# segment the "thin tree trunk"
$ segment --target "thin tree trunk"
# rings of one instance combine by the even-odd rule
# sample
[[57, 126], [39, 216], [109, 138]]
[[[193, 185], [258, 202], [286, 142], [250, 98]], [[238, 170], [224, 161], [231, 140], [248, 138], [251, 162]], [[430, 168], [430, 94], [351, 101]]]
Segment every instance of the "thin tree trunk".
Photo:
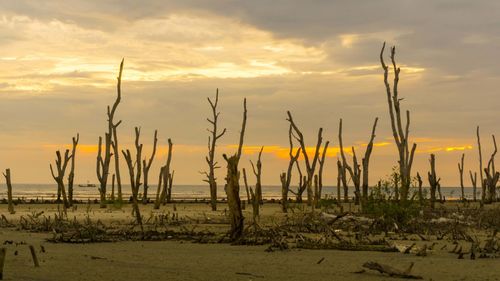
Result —
[[6, 169], [4, 175], [6, 181], [7, 191], [8, 206], [8, 210], [10, 214], [15, 214], [14, 206], [13, 201], [12, 195], [12, 191], [11, 176], [10, 169]]

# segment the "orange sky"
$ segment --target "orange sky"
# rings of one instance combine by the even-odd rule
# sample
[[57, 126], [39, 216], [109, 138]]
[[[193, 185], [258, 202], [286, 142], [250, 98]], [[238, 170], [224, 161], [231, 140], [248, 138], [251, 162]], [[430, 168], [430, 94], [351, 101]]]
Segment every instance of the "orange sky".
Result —
[[[47, 164], [54, 159], [54, 150], [69, 148], [73, 134], [80, 133], [81, 141], [77, 158], [77, 182], [96, 181], [95, 167], [96, 141], [106, 128], [106, 106], [114, 101], [118, 64], [124, 56], [123, 99], [117, 111], [117, 118], [123, 120], [118, 132], [123, 147], [131, 147], [134, 126], [141, 126], [146, 150], [150, 149], [153, 130], [159, 129], [159, 154], [152, 170], [165, 160], [166, 138], [172, 138], [174, 145], [174, 166], [178, 184], [203, 184], [200, 172], [204, 170], [208, 124], [205, 119], [211, 112], [205, 97], [214, 95], [216, 87], [220, 89], [220, 126], [228, 128], [228, 133], [220, 140], [219, 155], [234, 151], [240, 127], [242, 100], [247, 96], [249, 116], [242, 167], [249, 166], [249, 159], [255, 159], [260, 148], [264, 146], [264, 184], [279, 184], [279, 174], [287, 166], [288, 146], [286, 111], [291, 110], [312, 152], [318, 127], [324, 127], [324, 139], [330, 141], [324, 179], [329, 184], [335, 183], [338, 148], [337, 131], [339, 117], [344, 119], [344, 147], [349, 154], [352, 145], [360, 155], [364, 152], [374, 117], [380, 117], [372, 160], [371, 182], [387, 175], [396, 163], [396, 151], [390, 130], [385, 93], [378, 56], [382, 41], [398, 45], [397, 59], [402, 69], [400, 87], [403, 107], [412, 111], [411, 140], [418, 144], [414, 171], [423, 174], [427, 172], [429, 153], [435, 153], [443, 185], [455, 185], [459, 182], [457, 164], [462, 153], [466, 154], [466, 170], [477, 170], [475, 127], [481, 125], [485, 159], [491, 154], [491, 134], [498, 134], [500, 67], [494, 62], [500, 41], [497, 30], [488, 28], [500, 19], [495, 2], [478, 1], [473, 7], [461, 2], [445, 9], [445, 3], [419, 4], [393, 4], [388, 10], [364, 1], [357, 3], [322, 1], [310, 6], [296, 0], [284, 5], [264, 1], [215, 3], [210, 5], [202, 1], [144, 1], [139, 4], [124, 1], [119, 8], [101, 2], [48, 0], [41, 4], [21, 0], [0, 2], [0, 141], [0, 168], [11, 167], [14, 182], [46, 183], [52, 181]], [[224, 173], [221, 168], [218, 175], [221, 182]], [[467, 17], [457, 16], [466, 11]]]

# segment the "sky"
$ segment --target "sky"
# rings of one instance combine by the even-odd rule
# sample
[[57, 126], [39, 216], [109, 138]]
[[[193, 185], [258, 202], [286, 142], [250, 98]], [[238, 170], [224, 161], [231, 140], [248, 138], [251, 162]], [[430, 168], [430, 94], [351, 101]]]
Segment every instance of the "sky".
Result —
[[[51, 183], [49, 163], [55, 159], [55, 150], [69, 148], [73, 135], [80, 134], [80, 145], [76, 158], [76, 183], [96, 182], [95, 165], [97, 140], [106, 130], [106, 108], [116, 97], [116, 78], [121, 58], [125, 59], [122, 87], [122, 100], [115, 117], [123, 122], [117, 130], [122, 148], [133, 148], [134, 126], [140, 126], [146, 154], [150, 154], [154, 130], [159, 129], [159, 152], [150, 173], [153, 182], [166, 159], [167, 139], [171, 138], [174, 144], [173, 166], [177, 184], [203, 184], [209, 124], [206, 119], [211, 113], [206, 97], [214, 97], [217, 87], [220, 95], [220, 127], [227, 128], [227, 134], [218, 142], [217, 159], [224, 168], [222, 153], [235, 153], [241, 123], [243, 97], [248, 99], [248, 118], [244, 154], [240, 166], [250, 170], [250, 160], [256, 161], [259, 148], [265, 146], [263, 156], [263, 185], [279, 184], [279, 173], [287, 168], [288, 131], [285, 111], [290, 110], [304, 134], [307, 146], [315, 146], [318, 127], [324, 128], [324, 139], [331, 141], [324, 171], [325, 185], [335, 185], [339, 118], [343, 119], [345, 148], [354, 146], [358, 154], [364, 154], [374, 119], [379, 118], [370, 170], [371, 184], [385, 177], [396, 164], [396, 149], [392, 136], [379, 53], [383, 42], [396, 46], [396, 59], [401, 68], [399, 90], [403, 108], [411, 111], [410, 140], [418, 144], [413, 171], [425, 175], [429, 169], [429, 154], [436, 153], [437, 169], [443, 186], [457, 185], [459, 181], [457, 163], [465, 152], [465, 171], [478, 171], [475, 129], [480, 125], [484, 159], [488, 159], [493, 150], [491, 135], [499, 133], [500, 101], [500, 65], [497, 59], [500, 46], [500, 1], [362, 1], [301, 1], [295, 0], [213, 1], [49, 0], [45, 1], [5, 0], [0, 2], [0, 169], [11, 168], [13, 183]], [[218, 181], [222, 185], [225, 170], [217, 170]], [[123, 162], [122, 181], [128, 182]], [[465, 185], [471, 186], [466, 174]]]

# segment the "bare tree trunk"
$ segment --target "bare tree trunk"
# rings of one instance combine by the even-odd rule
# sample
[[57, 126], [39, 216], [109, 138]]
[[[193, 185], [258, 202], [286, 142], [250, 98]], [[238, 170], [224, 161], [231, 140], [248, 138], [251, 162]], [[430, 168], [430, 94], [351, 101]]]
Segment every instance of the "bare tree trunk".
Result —
[[472, 171], [469, 170], [469, 173], [473, 189], [473, 201], [476, 202], [477, 200], [476, 196], [477, 190], [477, 172], [475, 172], [473, 176]]
[[376, 117], [374, 122], [370, 139], [365, 152], [365, 156], [362, 160], [363, 171], [362, 184], [363, 200], [367, 201], [368, 197], [369, 175], [369, 163], [371, 155], [373, 148], [373, 143], [376, 135], [375, 134], [376, 128], [378, 121], [378, 117]]
[[14, 206], [13, 201], [12, 195], [12, 191], [11, 176], [10, 169], [6, 169], [4, 175], [6, 181], [7, 191], [8, 206], [8, 210], [10, 214], [15, 214]]
[[258, 156], [257, 164], [256, 165], [250, 160], [253, 172], [256, 177], [255, 194], [258, 201], [261, 205], [263, 204], [262, 193], [261, 179], [262, 169], [262, 165], [261, 158], [264, 147], [262, 146]]
[[423, 192], [422, 188], [423, 182], [421, 177], [419, 173], [417, 171], [417, 175], [416, 178], [417, 176], [418, 186], [418, 190], [419, 202], [422, 207], [423, 204], [423, 200], [424, 200], [423, 196]]
[[246, 192], [247, 198], [247, 203], [250, 204], [252, 203], [252, 200], [249, 187], [248, 184], [246, 172], [245, 168], [242, 169], [243, 174], [243, 178]]
[[136, 223], [139, 224], [142, 233], [144, 233], [142, 218], [139, 207], [138, 200], [138, 196], [139, 188], [141, 184], [141, 173], [142, 169], [141, 165], [143, 144], [140, 144], [140, 128], [135, 127], [135, 137], [136, 157], [135, 162], [132, 158], [130, 150], [122, 150], [125, 159], [128, 167], [131, 185], [132, 197], [133, 210], [136, 217]]
[[337, 163], [338, 172], [337, 177], [337, 199], [340, 204], [341, 201], [341, 191], [342, 173], [342, 168], [343, 170], [340, 160], [338, 160]]
[[298, 190], [296, 194], [296, 202], [298, 203], [302, 203], [303, 201], [303, 194], [304, 192], [307, 188], [307, 176], [303, 176], [300, 166], [298, 161], [295, 162], [299, 175], [299, 179]]
[[[345, 171], [348, 171], [350, 175], [354, 185], [355, 191], [355, 204], [358, 205], [359, 203], [360, 190], [359, 187], [359, 167], [356, 160], [355, 154], [354, 153], [353, 160], [354, 170], [350, 167], [346, 159], [345, 153], [344, 152], [342, 136], [342, 119], [340, 119], [339, 124], [339, 134], [338, 134], [340, 150], [342, 161], [343, 174], [343, 178], [345, 178]], [[347, 181], [345, 181], [345, 185], [347, 186]], [[354, 152], [354, 148], [352, 148], [353, 153]]]
[[57, 177], [53, 169], [52, 164], [49, 165], [52, 176], [58, 185], [58, 189], [62, 191], [61, 192], [63, 199], [63, 203], [64, 213], [67, 214], [67, 209], [69, 205], [64, 184], [64, 178], [68, 162], [73, 156], [69, 154], [69, 150], [65, 150], [64, 158], [62, 158], [60, 151], [56, 151], [56, 158], [55, 162], [57, 170]]
[[111, 199], [113, 202], [115, 199], [115, 184], [116, 176], [114, 173], [112, 176], [112, 184]]
[[494, 146], [494, 150], [488, 162], [487, 168], [484, 169], [486, 178], [485, 179], [485, 185], [487, 189], [487, 193], [488, 195], [486, 203], [491, 203], [496, 201], [496, 186], [498, 182], [500, 177], [500, 173], [496, 171], [495, 164], [495, 158], [497, 151], [497, 146], [496, 142], [495, 137], [496, 136], [492, 135], [492, 138]]
[[170, 172], [170, 169], [172, 154], [173, 143], [172, 143], [171, 139], [168, 139], [168, 151], [166, 163], [161, 169], [160, 172], [160, 176], [163, 179], [159, 181], [163, 183], [162, 189], [159, 196], [157, 196], [157, 200], [155, 202], [154, 209], [159, 209], [160, 205], [161, 204], [165, 202], [165, 200], [170, 200], [167, 198], [171, 198], [172, 197], [168, 194], [171, 192], [171, 188], [170, 181], [173, 180], [173, 176]]
[[218, 119], [220, 112], [217, 111], [218, 101], [218, 90], [217, 88], [216, 93], [215, 101], [213, 101], [209, 98], [207, 98], [212, 110], [212, 119], [207, 118], [207, 121], [212, 125], [212, 129], [208, 129], [211, 135], [208, 139], [208, 147], [209, 151], [208, 156], [205, 157], [209, 170], [208, 172], [204, 172], [207, 178], [205, 181], [209, 184], [210, 191], [211, 205], [212, 211], [217, 211], [217, 184], [215, 174], [215, 170], [219, 168], [218, 164], [215, 160], [215, 155], [216, 143], [218, 139], [222, 137], [226, 131], [225, 127], [220, 134], [218, 131]]
[[486, 198], [486, 187], [483, 174], [483, 168], [482, 153], [480, 137], [480, 131], [479, 126], [477, 126], [476, 131], [477, 141], [478, 145], [479, 161], [479, 170], [481, 189], [482, 189], [481, 192], [482, 192], [481, 197], [481, 201], [483, 204]]
[[299, 142], [305, 162], [306, 166], [307, 176], [307, 185], [308, 205], [313, 207], [313, 196], [314, 194], [312, 188], [312, 182], [319, 156], [319, 151], [321, 147], [322, 141], [322, 135], [323, 129], [319, 127], [317, 142], [313, 159], [311, 162], [307, 153], [303, 135], [299, 129], [294, 122], [290, 111], [287, 111], [288, 118], [287, 119], [290, 123], [293, 129], [295, 139]]
[[404, 202], [408, 199], [408, 195], [411, 182], [411, 170], [416, 146], [415, 142], [410, 151], [409, 145], [410, 112], [406, 110], [406, 122], [405, 127], [403, 127], [401, 113], [400, 102], [402, 99], [398, 97], [398, 87], [400, 68], [396, 66], [395, 55], [395, 47], [392, 47], [390, 56], [394, 73], [394, 80], [392, 90], [388, 80], [388, 74], [389, 66], [386, 65], [383, 58], [385, 47], [385, 41], [380, 53], [380, 60], [384, 73], [384, 85], [385, 83], [392, 132], [399, 154], [399, 170], [401, 181], [401, 201]]
[[122, 191], [121, 178], [120, 169], [119, 162], [120, 164], [119, 158], [120, 152], [119, 154], [119, 149], [118, 138], [116, 128], [117, 130], [117, 126], [113, 126], [113, 140], [112, 145], [114, 153], [115, 166], [115, 170], [117, 187], [117, 198], [119, 203], [122, 203], [123, 199]]
[[460, 176], [461, 196], [461, 199], [464, 203], [466, 199], [465, 200], [464, 185], [463, 178], [464, 164], [464, 160], [465, 154], [462, 154], [461, 158], [461, 162], [458, 163], [458, 167]]
[[167, 196], [166, 201], [167, 203], [171, 203], [172, 201], [172, 191], [173, 181], [175, 170], [172, 170], [172, 173], [170, 173], [168, 183], [167, 192]]
[[148, 201], [148, 192], [149, 186], [148, 181], [149, 171], [155, 156], [158, 138], [157, 140], [157, 130], [155, 130], [154, 137], [152, 154], [147, 162], [146, 159], [143, 159], [143, 171], [144, 177], [143, 190], [144, 190], [143, 194], [143, 198], [142, 203], [147, 205]]
[[241, 204], [239, 193], [240, 189], [239, 184], [239, 180], [240, 174], [238, 168], [239, 161], [241, 157], [247, 118], [246, 97], [244, 100], [244, 107], [242, 127], [240, 134], [239, 144], [237, 153], [235, 155], [228, 157], [224, 154], [223, 156], [227, 163], [226, 190], [228, 204], [230, 215], [231, 228], [230, 233], [230, 237], [232, 241], [237, 240], [243, 236], [244, 221], [244, 217], [242, 213]]
[[290, 124], [289, 129], [289, 155], [290, 159], [289, 164], [287, 170], [287, 172], [285, 173], [280, 174], [280, 178], [282, 186], [282, 211], [287, 214], [288, 208], [288, 194], [290, 190], [290, 186], [292, 174], [292, 170], [295, 162], [296, 163], [297, 162], [300, 155], [300, 148], [298, 148], [295, 155], [294, 156], [293, 152], [292, 126]]
[[[118, 148], [116, 143], [117, 139], [113, 137], [116, 132], [116, 128], [120, 125], [121, 121], [114, 123], [114, 116], [117, 108], [121, 100], [121, 80], [124, 60], [122, 60], [120, 65], [119, 74], [117, 78], [117, 97], [112, 107], [108, 106], [107, 108], [108, 124], [108, 130], [105, 134], [104, 141], [104, 152], [102, 149], [102, 137], [99, 137], [98, 151], [96, 168], [97, 172], [97, 177], [99, 181], [100, 203], [100, 208], [106, 208], [106, 192], [107, 182], [109, 174], [109, 168], [111, 161], [111, 155], [112, 157], [111, 149], [113, 146], [116, 156]], [[115, 163], [119, 161], [115, 158]], [[115, 169], [120, 166], [116, 165]], [[138, 165], [140, 166], [140, 162]]]
[[72, 138], [72, 148], [71, 159], [70, 172], [68, 178], [68, 200], [69, 206], [73, 206], [73, 195], [74, 175], [75, 166], [76, 152], [76, 148], [78, 144], [79, 140], [79, 135], [77, 132], [77, 136]]
[[435, 155], [431, 153], [430, 158], [430, 164], [431, 170], [428, 174], [428, 178], [430, 186], [430, 193], [431, 199], [430, 197], [431, 203], [431, 208], [433, 209], [435, 208], [436, 194], [436, 190], [439, 186], [440, 178], [437, 177], [435, 167]]
[[315, 207], [319, 209], [319, 203], [322, 197], [323, 181], [323, 173], [324, 165], [329, 144], [329, 141], [327, 141], [324, 146], [323, 149], [321, 156], [318, 160], [319, 164], [318, 175], [317, 173], [318, 179], [317, 190], [315, 193]]

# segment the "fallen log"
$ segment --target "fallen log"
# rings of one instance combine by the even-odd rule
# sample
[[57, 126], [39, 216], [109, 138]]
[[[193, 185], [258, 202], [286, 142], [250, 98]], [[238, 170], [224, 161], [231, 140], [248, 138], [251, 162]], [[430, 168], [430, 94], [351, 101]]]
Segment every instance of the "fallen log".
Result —
[[410, 265], [406, 270], [400, 270], [388, 265], [382, 264], [375, 262], [367, 262], [362, 265], [362, 266], [368, 269], [377, 271], [381, 273], [382, 274], [386, 274], [392, 277], [402, 278], [407, 279], [423, 279], [423, 277], [415, 275], [410, 274], [414, 264], [413, 261]]

